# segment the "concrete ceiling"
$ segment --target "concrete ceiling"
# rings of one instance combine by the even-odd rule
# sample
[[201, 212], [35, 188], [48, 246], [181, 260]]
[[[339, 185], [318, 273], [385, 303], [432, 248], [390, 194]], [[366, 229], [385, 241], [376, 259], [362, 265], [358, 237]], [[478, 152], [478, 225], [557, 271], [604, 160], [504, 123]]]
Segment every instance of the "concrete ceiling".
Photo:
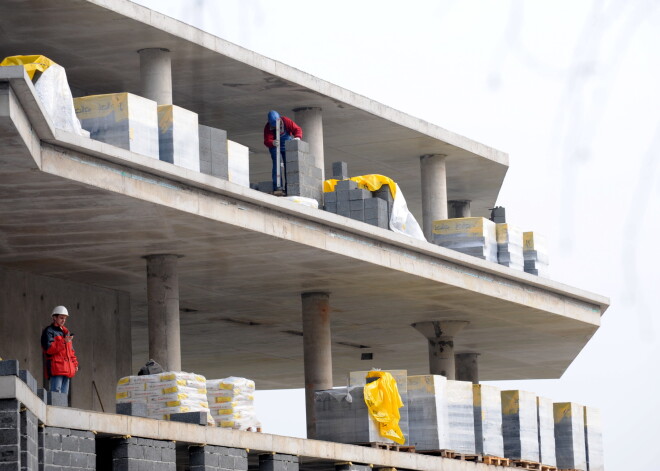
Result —
[[508, 167], [508, 158], [506, 154], [413, 117], [210, 35], [170, 18], [124, 0], [57, 0], [4, 0], [0, 5], [0, 57], [21, 54], [44, 54], [65, 67], [70, 83], [76, 95], [122, 92], [139, 93], [139, 61], [137, 49], [162, 46], [172, 51], [174, 93], [174, 103], [199, 113], [200, 123], [228, 130], [228, 137], [251, 148], [251, 182], [270, 180], [270, 159], [262, 142], [262, 131], [267, 110], [275, 109], [292, 117], [292, 109], [305, 106], [323, 107], [326, 173], [334, 161], [347, 161], [351, 175], [378, 173], [386, 175], [398, 182], [414, 214], [421, 219], [421, 202], [419, 156], [425, 154], [447, 154], [448, 199], [472, 200], [473, 215], [488, 215], [487, 209], [494, 205]]

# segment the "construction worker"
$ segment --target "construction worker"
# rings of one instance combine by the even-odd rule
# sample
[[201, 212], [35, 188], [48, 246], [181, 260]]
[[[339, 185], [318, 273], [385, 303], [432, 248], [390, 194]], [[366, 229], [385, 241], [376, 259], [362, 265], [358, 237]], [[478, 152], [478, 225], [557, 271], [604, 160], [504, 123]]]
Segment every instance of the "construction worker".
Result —
[[[268, 119], [264, 129], [264, 145], [269, 148], [273, 164], [272, 167], [273, 193], [280, 196], [287, 191], [283, 188], [282, 181], [277, 181], [277, 146], [280, 145], [281, 156], [284, 167], [284, 173], [286, 169], [285, 142], [292, 139], [299, 140], [302, 138], [302, 129], [293, 120], [281, 115], [276, 111], [272, 110], [268, 112]], [[278, 120], [280, 123], [280, 135], [276, 137], [276, 127]]]
[[75, 375], [78, 370], [78, 361], [75, 354], [72, 343], [73, 339], [73, 334], [64, 326], [69, 316], [68, 311], [65, 306], [56, 306], [52, 312], [52, 324], [46, 327], [43, 331], [41, 337], [41, 344], [44, 354], [44, 362], [45, 376], [49, 381], [49, 391], [68, 394], [69, 389], [70, 379]]

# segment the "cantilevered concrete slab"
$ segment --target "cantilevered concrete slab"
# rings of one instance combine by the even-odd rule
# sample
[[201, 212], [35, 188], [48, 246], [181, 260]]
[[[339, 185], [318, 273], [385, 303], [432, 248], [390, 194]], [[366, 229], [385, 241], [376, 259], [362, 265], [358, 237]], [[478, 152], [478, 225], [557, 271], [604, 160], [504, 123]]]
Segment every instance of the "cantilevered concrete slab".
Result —
[[133, 303], [135, 366], [146, 359], [145, 254], [172, 253], [184, 256], [179, 261], [183, 368], [216, 378], [236, 374], [256, 379], [259, 388], [300, 387], [303, 381], [300, 292], [327, 291], [331, 292], [334, 384], [345, 384], [345, 374], [360, 365], [361, 352], [373, 352], [374, 360], [361, 365], [410, 370], [411, 375], [428, 372], [427, 341], [409, 325], [417, 321], [446, 319], [471, 321], [456, 342], [457, 350], [480, 351], [480, 379], [558, 378], [596, 331], [608, 299], [338, 216], [306, 207], [85, 138], [54, 130], [35, 99], [33, 86], [20, 67], [0, 69], [0, 190], [0, 265], [130, 292]]
[[421, 222], [420, 156], [426, 154], [447, 154], [448, 200], [470, 200], [473, 216], [487, 216], [487, 209], [494, 206], [508, 166], [508, 156], [504, 153], [416, 118], [206, 33], [156, 12], [123, 0], [5, 0], [0, 3], [0, 57], [19, 54], [44, 54], [65, 67], [75, 95], [123, 92], [140, 93], [139, 61], [138, 50], [146, 48], [166, 48], [171, 50], [174, 104], [199, 113], [199, 123], [227, 130], [229, 138], [250, 147], [252, 182], [270, 180], [271, 161], [262, 142], [263, 127], [268, 109], [276, 109], [293, 117], [293, 109], [300, 107], [322, 107], [323, 113], [326, 174], [333, 161], [347, 161], [351, 175], [374, 173], [387, 175], [398, 182], [413, 213]]

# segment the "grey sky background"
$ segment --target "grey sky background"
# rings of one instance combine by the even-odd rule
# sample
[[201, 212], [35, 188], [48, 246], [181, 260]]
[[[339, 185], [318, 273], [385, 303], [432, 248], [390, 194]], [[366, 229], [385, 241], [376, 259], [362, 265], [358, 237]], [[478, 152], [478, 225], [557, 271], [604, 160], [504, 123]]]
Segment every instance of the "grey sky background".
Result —
[[[481, 0], [341, 1], [191, 0], [185, 1], [139, 0], [143, 4], [230, 41], [405, 112], [509, 153], [511, 165], [497, 203], [506, 207], [508, 222], [545, 235], [549, 241], [552, 279], [610, 297], [612, 305], [603, 318], [601, 328], [561, 379], [491, 383], [504, 387], [530, 390], [558, 401], [572, 401], [602, 409], [607, 470], [660, 470], [654, 451], [660, 436], [660, 318], [660, 278], [657, 273], [660, 221], [660, 2], [652, 0], [493, 1]], [[300, 390], [257, 393], [258, 411], [266, 432], [304, 437], [304, 396]]]

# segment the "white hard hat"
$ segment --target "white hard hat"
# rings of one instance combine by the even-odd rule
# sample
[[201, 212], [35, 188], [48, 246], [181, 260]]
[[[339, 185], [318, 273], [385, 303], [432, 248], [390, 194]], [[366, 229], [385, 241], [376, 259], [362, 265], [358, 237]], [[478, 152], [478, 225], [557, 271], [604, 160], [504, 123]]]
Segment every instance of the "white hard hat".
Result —
[[53, 317], [55, 315], [63, 315], [68, 316], [69, 314], [67, 308], [63, 306], [57, 306], [53, 309], [52, 313]]

